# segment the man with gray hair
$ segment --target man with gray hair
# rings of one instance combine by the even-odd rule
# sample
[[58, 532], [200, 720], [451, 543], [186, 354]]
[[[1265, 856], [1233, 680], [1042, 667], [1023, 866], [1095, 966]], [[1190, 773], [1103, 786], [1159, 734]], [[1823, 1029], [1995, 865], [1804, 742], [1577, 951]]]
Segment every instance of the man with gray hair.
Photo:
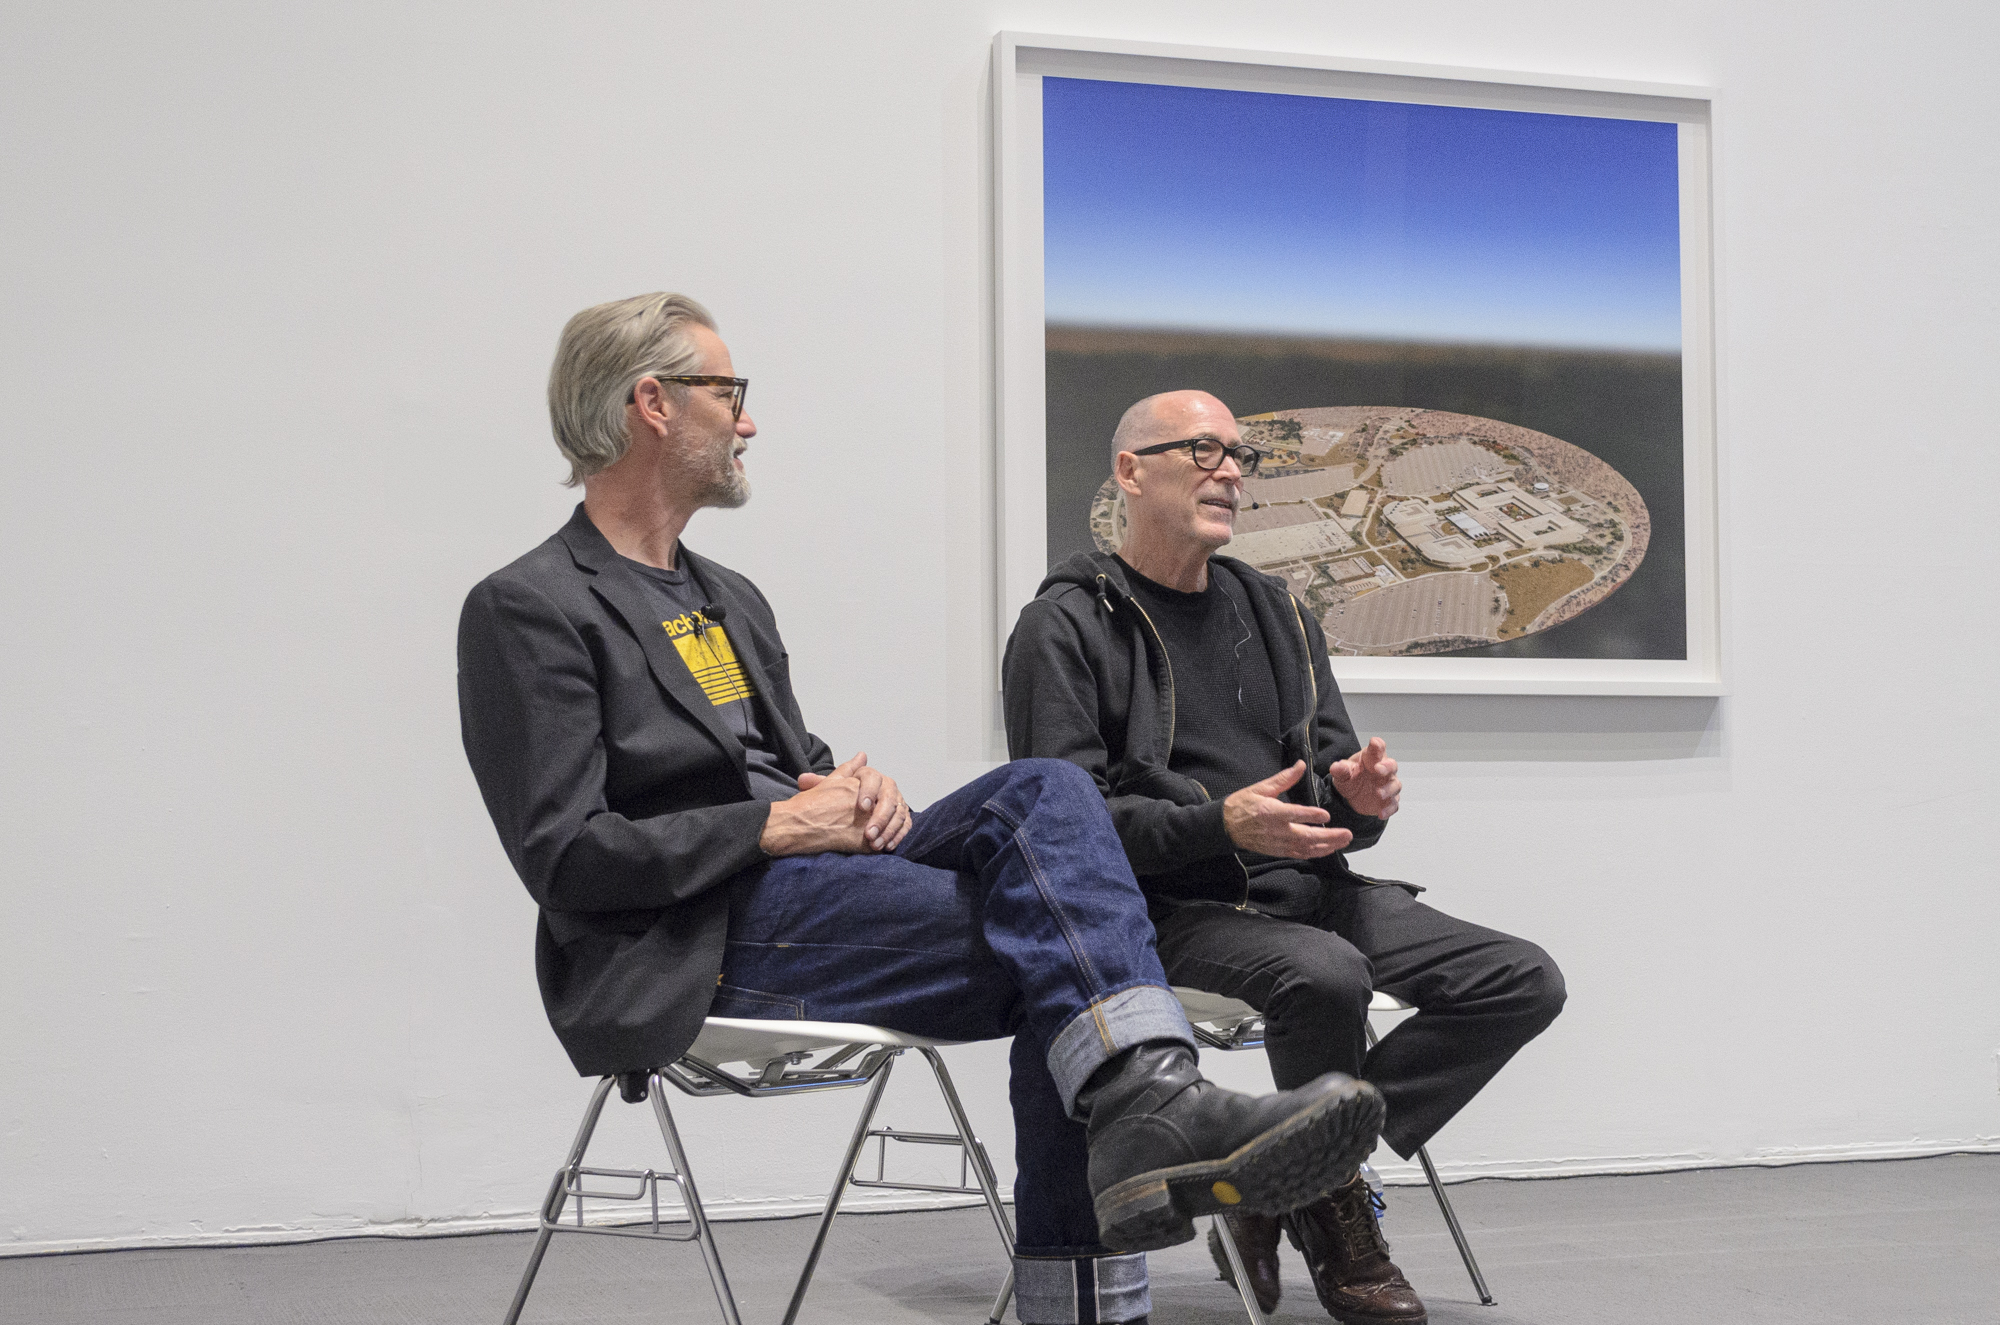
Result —
[[680, 535], [700, 508], [740, 506], [750, 495], [742, 456], [757, 430], [744, 405], [747, 388], [707, 312], [685, 296], [653, 294], [586, 309], [565, 327], [550, 380], [551, 422], [584, 499], [562, 531], [472, 589], [461, 616], [458, 650], [462, 737], [482, 794], [512, 864], [541, 909], [536, 958], [546, 1010], [579, 1073], [618, 1074], [671, 1064], [692, 1043], [706, 1015], [863, 1022], [956, 1041], [1013, 1036], [1019, 1312], [1031, 1325], [1140, 1319], [1149, 1311], [1142, 1252], [1193, 1237], [1192, 1217], [1227, 1205], [1274, 1215], [1319, 1195], [1314, 1175], [1355, 1164], [1373, 1143], [1382, 1105], [1367, 1084], [1335, 1074], [1262, 1098], [1222, 1090], [1199, 1076], [1190, 1031], [1156, 959], [1144, 902], [1096, 787], [1073, 763], [1036, 759], [1002, 766], [919, 812], [861, 752], [840, 763], [806, 726], [790, 685], [789, 659], [768, 602], [748, 579], [686, 548]]
[[[1262, 461], [1222, 402], [1202, 391], [1149, 396], [1126, 411], [1113, 439], [1114, 477], [1123, 499], [1125, 538], [1116, 554], [1077, 554], [1049, 574], [1010, 636], [1003, 673], [1010, 754], [1069, 761], [1089, 773], [1106, 801], [1157, 926], [1159, 954], [1171, 982], [1240, 998], [1264, 1014], [1269, 1065], [1280, 1088], [1333, 1071], [1368, 1077], [1388, 1104], [1382, 1139], [1407, 1159], [1560, 1011], [1565, 989], [1556, 965], [1535, 945], [1449, 917], [1415, 900], [1416, 886], [1365, 877], [1348, 866], [1344, 852], [1373, 845], [1398, 807], [1402, 783], [1381, 739], [1358, 742], [1332, 675], [1322, 629], [1278, 579], [1216, 552], [1230, 541], [1246, 478]], [[1351, 1168], [1331, 1177], [1332, 1194], [1283, 1216], [1283, 1227], [1305, 1255], [1323, 1306], [1344, 1325], [1420, 1325], [1427, 1312], [1381, 1242], [1368, 1187]], [[1265, 1310], [1278, 1303], [1278, 1219], [1236, 1210], [1227, 1216]], [[1419, 1011], [1367, 1052], [1364, 1020], [1375, 988], [1412, 1003]]]

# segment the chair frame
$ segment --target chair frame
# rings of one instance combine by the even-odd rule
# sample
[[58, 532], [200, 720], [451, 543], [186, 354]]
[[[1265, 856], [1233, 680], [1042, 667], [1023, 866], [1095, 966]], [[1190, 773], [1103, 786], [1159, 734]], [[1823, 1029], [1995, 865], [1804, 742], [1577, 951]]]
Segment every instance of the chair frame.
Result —
[[[845, 1033], [861, 1028], [841, 1027], [837, 1046], [778, 1052], [745, 1076], [690, 1054], [652, 1071], [603, 1076], [596, 1085], [564, 1164], [555, 1174], [538, 1212], [538, 1236], [503, 1324], [517, 1325], [553, 1236], [559, 1232], [698, 1244], [725, 1324], [741, 1325], [741, 1316], [666, 1095], [669, 1083], [685, 1095], [757, 1098], [868, 1086], [868, 1090], [781, 1324], [795, 1325], [846, 1188], [856, 1187], [981, 1196], [1000, 1237], [1009, 1268], [986, 1323], [999, 1325], [1012, 1296], [1014, 1235], [985, 1146], [978, 1139], [936, 1045], [902, 1033], [878, 1030], [879, 1039]], [[583, 1161], [614, 1084], [628, 1103], [650, 1102], [673, 1168], [667, 1171], [590, 1168]], [[928, 1063], [956, 1130], [952, 1133], [910, 1132], [872, 1126], [896, 1060], [912, 1048]], [[962, 1177], [958, 1186], [894, 1181], [885, 1177], [887, 1145], [891, 1142], [960, 1147]], [[1228, 1053], [1258, 1048], [1264, 1044], [1263, 1017], [1245, 1006], [1243, 1014], [1189, 1020], [1199, 1044]], [[1482, 1304], [1495, 1304], [1426, 1147], [1417, 1150], [1426, 1179]], [[1234, 1237], [1220, 1215], [1212, 1218], [1243, 1305], [1251, 1325], [1266, 1325]], [[584, 1201], [648, 1202], [649, 1217], [639, 1226], [585, 1223]], [[663, 1226], [659, 1209], [660, 1184], [673, 1185], [685, 1209], [686, 1231]], [[855, 1176], [862, 1152], [870, 1139], [879, 1145], [874, 1179]], [[1369, 1012], [1406, 1010], [1409, 1005], [1378, 992]], [[593, 1189], [585, 1183], [592, 1178], [634, 1183], [631, 1191]], [[576, 1222], [560, 1223], [566, 1204], [576, 1202]], [[1379, 1041], [1371, 1022], [1363, 1022], [1370, 1047]], [[777, 1023], [797, 1030], [811, 1023]]]
[[[756, 1098], [868, 1086], [866, 1098], [820, 1217], [813, 1241], [783, 1318], [783, 1325], [795, 1325], [845, 1190], [852, 1186], [981, 1196], [1008, 1257], [1007, 1287], [1011, 1291], [1014, 1236], [987, 1152], [974, 1131], [936, 1044], [900, 1032], [880, 1031], [881, 1040], [841, 1037], [842, 1043], [808, 1051], [781, 1052], [760, 1064], [752, 1059], [753, 1075], [738, 1074], [689, 1054], [669, 1065], [647, 1072], [605, 1076], [597, 1083], [564, 1163], [553, 1178], [538, 1213], [539, 1234], [503, 1325], [517, 1324], [550, 1243], [557, 1231], [698, 1244], [725, 1324], [741, 1325], [740, 1313], [667, 1100], [667, 1085], [694, 1097], [729, 1095]], [[667, 1171], [593, 1168], [582, 1163], [614, 1084], [628, 1103], [650, 1102], [673, 1168]], [[902, 1132], [872, 1126], [896, 1059], [912, 1048], [928, 1063], [955, 1128], [955, 1134]], [[890, 1141], [961, 1147], [961, 1185], [896, 1182], [883, 1176]], [[586, 1224], [584, 1201], [649, 1202], [649, 1218], [635, 1225]], [[685, 1210], [686, 1230], [662, 1225], [658, 1199], [662, 1182], [676, 1188]], [[863, 1149], [872, 1138], [882, 1147], [873, 1180], [854, 1176]], [[592, 1189], [589, 1178], [635, 1184], [630, 1190]], [[565, 1206], [575, 1200], [576, 1222], [560, 1223]], [[995, 1319], [1004, 1308], [1004, 1295], [992, 1311]], [[875, 1029], [841, 1026], [839, 1032]], [[812, 1023], [779, 1023], [809, 1029]], [[968, 1170], [975, 1186], [962, 1182]]]
[[[1197, 1021], [1190, 1015], [1191, 1028], [1201, 1044], [1227, 1053], [1262, 1047], [1264, 1040], [1264, 1017], [1244, 1004], [1244, 1015], [1227, 1014]], [[1426, 1146], [1420, 1146], [1416, 1152], [1426, 1179], [1482, 1305], [1496, 1305]], [[1264, 1325], [1264, 1317], [1248, 1288], [1240, 1255], [1223, 1221], [1215, 1220], [1221, 1230], [1222, 1242], [1252, 1325]], [[1367, 1013], [1407, 1011], [1412, 1006], [1395, 997], [1376, 990]], [[1368, 1045], [1373, 1049], [1379, 1039], [1371, 1021], [1364, 1014], [1364, 1028]]]

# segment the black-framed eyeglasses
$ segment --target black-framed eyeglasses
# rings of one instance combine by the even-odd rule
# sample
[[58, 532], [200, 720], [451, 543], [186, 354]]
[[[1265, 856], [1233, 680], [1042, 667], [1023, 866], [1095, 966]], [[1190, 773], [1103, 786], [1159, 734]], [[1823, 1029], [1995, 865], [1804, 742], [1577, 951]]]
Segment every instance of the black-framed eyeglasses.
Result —
[[[663, 383], [670, 382], [692, 385], [715, 386], [729, 386], [732, 390], [730, 405], [733, 421], [740, 421], [747, 394], [748, 378], [714, 375], [677, 375], [647, 374], [646, 376]], [[633, 393], [628, 395], [628, 404], [636, 402], [636, 388]]]
[[1256, 474], [1265, 453], [1247, 444], [1227, 445], [1214, 438], [1201, 437], [1158, 444], [1133, 451], [1132, 454], [1140, 456], [1159, 454], [1181, 448], [1187, 448], [1195, 464], [1203, 470], [1212, 471], [1219, 469], [1225, 455], [1235, 459], [1243, 476], [1247, 477]]

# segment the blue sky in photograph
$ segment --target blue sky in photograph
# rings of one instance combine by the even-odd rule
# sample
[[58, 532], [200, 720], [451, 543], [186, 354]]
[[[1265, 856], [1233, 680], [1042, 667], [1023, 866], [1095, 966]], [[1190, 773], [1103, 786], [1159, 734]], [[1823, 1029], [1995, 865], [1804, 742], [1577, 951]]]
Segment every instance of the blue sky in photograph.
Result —
[[1043, 80], [1046, 318], [1053, 323], [1230, 330], [1361, 338], [1671, 351], [1680, 349], [1677, 129], [1673, 124], [1048, 77]]

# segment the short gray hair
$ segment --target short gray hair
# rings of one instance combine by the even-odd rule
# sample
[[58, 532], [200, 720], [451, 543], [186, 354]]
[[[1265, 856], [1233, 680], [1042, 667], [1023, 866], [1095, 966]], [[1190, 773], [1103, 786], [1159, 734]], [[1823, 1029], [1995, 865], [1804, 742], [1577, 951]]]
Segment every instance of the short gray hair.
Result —
[[571, 487], [618, 462], [629, 445], [625, 409], [637, 382], [649, 376], [692, 373], [700, 368], [700, 352], [689, 332], [690, 323], [716, 329], [712, 315], [695, 299], [676, 293], [650, 293], [593, 306], [574, 315], [563, 328], [548, 382], [548, 401], [554, 440], [572, 469], [564, 484]]
[[1155, 405], [1168, 393], [1152, 394], [1134, 403], [1123, 414], [1115, 430], [1111, 445], [1114, 468], [1117, 454], [1127, 451], [1134, 450], [1149, 440], [1149, 435], [1157, 426]]

